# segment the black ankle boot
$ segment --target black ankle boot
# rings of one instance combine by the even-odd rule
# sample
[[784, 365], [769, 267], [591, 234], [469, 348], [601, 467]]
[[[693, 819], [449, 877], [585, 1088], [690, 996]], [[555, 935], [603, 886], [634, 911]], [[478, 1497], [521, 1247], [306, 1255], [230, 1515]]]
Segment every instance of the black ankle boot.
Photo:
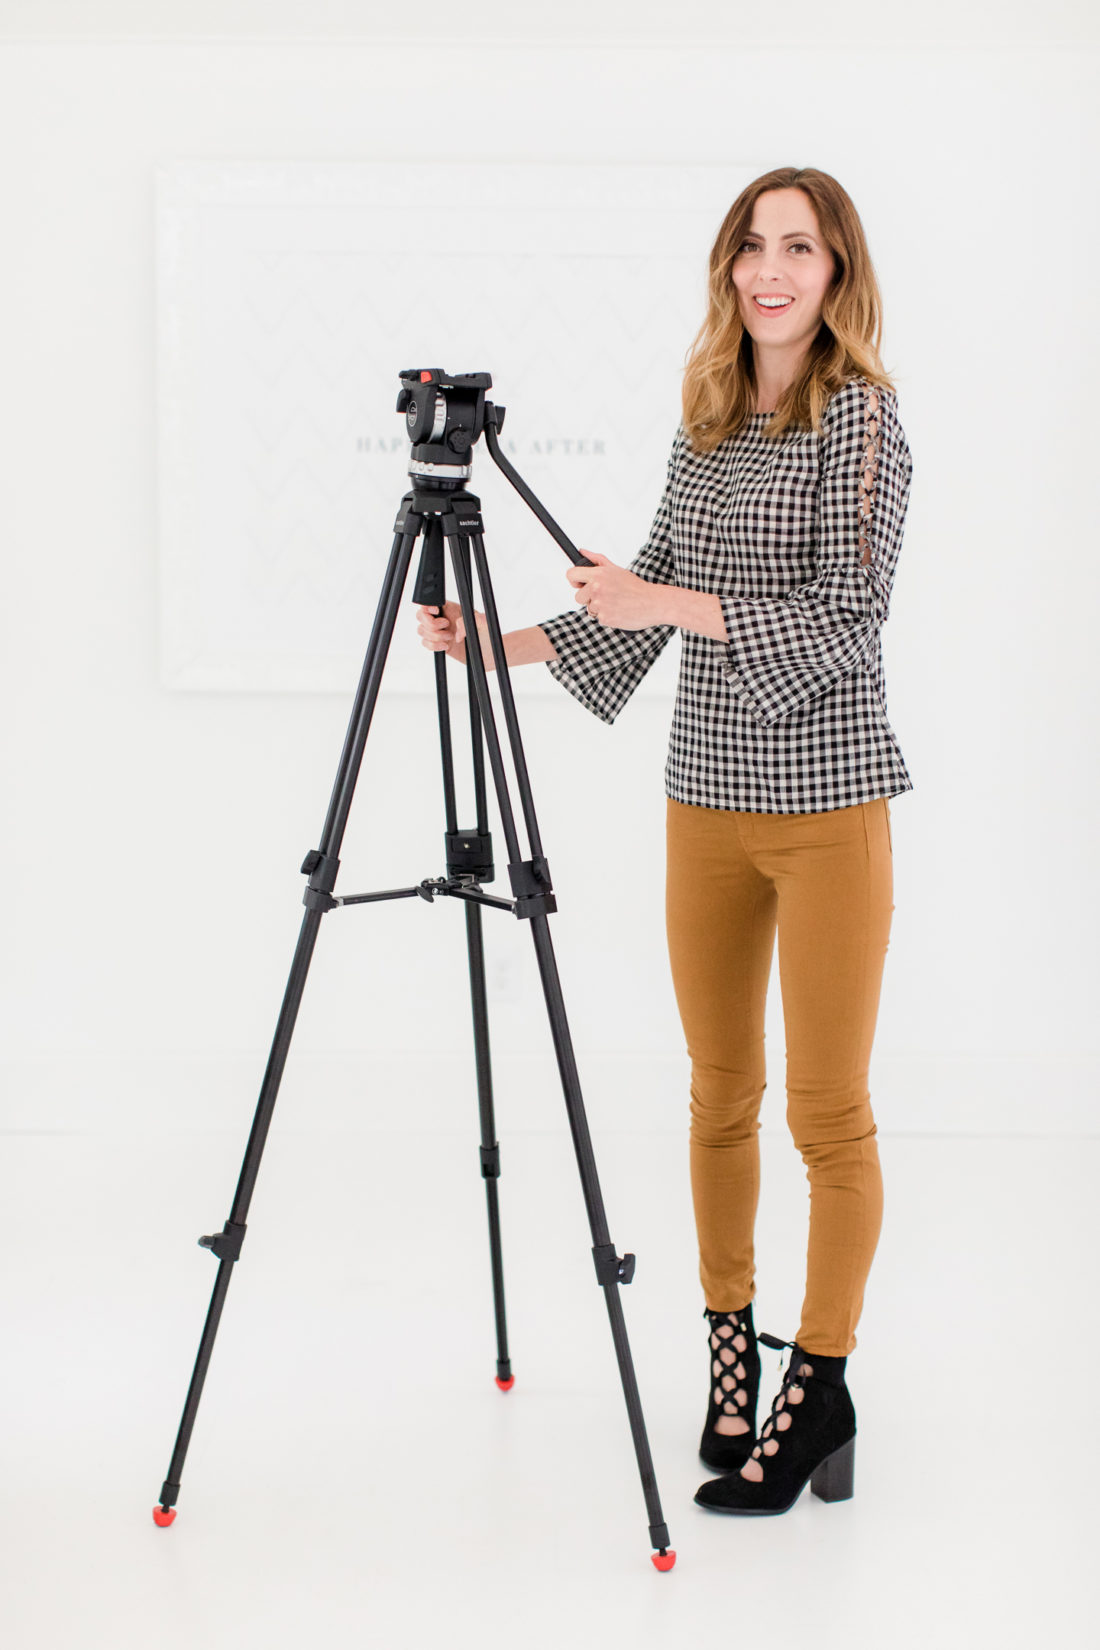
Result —
[[[826, 1501], [846, 1500], [853, 1495], [854, 1451], [857, 1418], [845, 1380], [846, 1357], [822, 1357], [763, 1333], [759, 1340], [778, 1349], [788, 1346], [793, 1349], [781, 1390], [773, 1401], [771, 1414], [750, 1454], [764, 1472], [761, 1482], [744, 1478], [739, 1469], [702, 1484], [694, 1497], [696, 1503], [713, 1511], [743, 1515], [779, 1514], [791, 1509], [809, 1480], [813, 1494]], [[790, 1427], [778, 1428], [780, 1415], [790, 1414]], [[795, 1391], [803, 1393], [800, 1402], [790, 1402]]]
[[[700, 1456], [704, 1464], [717, 1472], [727, 1473], [747, 1460], [756, 1441], [756, 1415], [760, 1376], [760, 1361], [753, 1321], [752, 1301], [737, 1313], [715, 1312], [705, 1308], [703, 1316], [709, 1320], [710, 1378], [708, 1413], [700, 1444]], [[733, 1435], [716, 1432], [715, 1423], [722, 1414], [741, 1417], [748, 1423], [749, 1431]], [[739, 1338], [748, 1343], [742, 1348], [734, 1344]]]

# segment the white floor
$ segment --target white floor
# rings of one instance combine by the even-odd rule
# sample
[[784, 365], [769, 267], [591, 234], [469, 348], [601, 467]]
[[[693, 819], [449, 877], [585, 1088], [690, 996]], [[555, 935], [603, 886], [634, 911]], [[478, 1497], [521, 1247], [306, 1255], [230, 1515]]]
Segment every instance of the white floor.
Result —
[[[3, 1639], [8, 1650], [223, 1650], [309, 1646], [631, 1647], [812, 1642], [817, 1650], [1082, 1646], [1096, 1642], [1090, 1574], [1097, 1542], [1095, 1203], [1100, 1140], [880, 1137], [887, 1215], [848, 1376], [859, 1420], [854, 1499], [830, 1507], [805, 1492], [791, 1513], [771, 1519], [720, 1518], [693, 1505], [707, 1380], [684, 1137], [607, 1133], [594, 1141], [613, 1242], [638, 1254], [637, 1279], [622, 1295], [664, 1510], [679, 1559], [669, 1575], [652, 1568], [644, 1506], [569, 1137], [563, 1130], [502, 1140], [506, 1280], [515, 1389], [497, 1392], [483, 1193], [475, 1134], [271, 1134], [194, 1432], [174, 1526], [152, 1523], [218, 1263], [195, 1240], [227, 1219], [245, 1142], [234, 1135], [6, 1135], [0, 1155], [6, 1343], [0, 1386], [5, 1441], [0, 1510]], [[784, 1135], [763, 1135], [764, 1185], [758, 1231], [757, 1327], [793, 1339], [801, 1294], [808, 1194], [801, 1163]], [[779, 1380], [779, 1354], [765, 1350], [761, 1422]]]

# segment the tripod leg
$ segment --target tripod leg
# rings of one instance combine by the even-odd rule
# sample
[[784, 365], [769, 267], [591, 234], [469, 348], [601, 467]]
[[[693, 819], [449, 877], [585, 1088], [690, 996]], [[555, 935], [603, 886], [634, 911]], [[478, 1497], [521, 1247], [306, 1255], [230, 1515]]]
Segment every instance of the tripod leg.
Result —
[[[486, 1194], [497, 1351], [496, 1385], [503, 1391], [509, 1391], [514, 1383], [508, 1351], [498, 1193], [500, 1154], [495, 1135], [481, 909], [476, 903], [466, 902], [465, 913], [481, 1138], [480, 1159]], [[448, 875], [470, 872], [459, 846], [459, 838], [475, 852], [477, 882], [492, 880], [492, 855], [486, 808], [483, 740], [476, 696], [471, 686], [469, 702], [472, 759], [477, 823], [474, 834], [458, 833], [449, 702], [444, 655], [438, 652], [434, 658], [448, 849]], [[441, 608], [445, 592], [441, 584], [433, 598]], [[427, 536], [439, 532], [438, 520], [427, 528]], [[440, 566], [436, 576], [442, 581], [442, 537], [440, 533]]]
[[470, 903], [465, 906], [481, 1134], [481, 1163], [486, 1193], [497, 1348], [497, 1384], [503, 1392], [510, 1390], [514, 1383], [508, 1352], [498, 1194], [500, 1163], [499, 1145], [496, 1140], [491, 1079], [481, 911], [477, 905]]
[[[500, 1154], [495, 1129], [481, 908], [470, 902], [465, 906], [481, 1140], [480, 1155], [485, 1185], [497, 1347], [497, 1384], [503, 1392], [511, 1389], [514, 1382], [508, 1350], [498, 1189], [500, 1170]], [[485, 758], [481, 719], [472, 676], [472, 664], [467, 662], [467, 675], [472, 762], [478, 832], [485, 846], [484, 859], [492, 859], [486, 802]], [[464, 568], [469, 581], [468, 546], [460, 544]]]
[[532, 932], [589, 1220], [597, 1280], [603, 1289], [649, 1521], [651, 1543], [658, 1551], [652, 1556], [658, 1568], [669, 1568], [676, 1555], [669, 1548], [669, 1535], [663, 1516], [619, 1291], [620, 1285], [632, 1281], [635, 1256], [618, 1256], [610, 1240], [594, 1156], [547, 917], [535, 914], [531, 919]]
[[200, 1245], [211, 1249], [220, 1263], [169, 1469], [153, 1517], [163, 1527], [174, 1521], [182, 1471], [233, 1269], [245, 1237], [247, 1215], [323, 913], [332, 907], [331, 893], [339, 865], [339, 851], [415, 540], [419, 531], [419, 518], [411, 517], [405, 531], [403, 510], [389, 561], [324, 828], [321, 848], [307, 855], [303, 868], [311, 877], [303, 899], [308, 908], [301, 927], [230, 1215], [221, 1233], [199, 1239]]
[[648, 1516], [653, 1562], [658, 1569], [669, 1570], [676, 1559], [664, 1521], [619, 1292], [620, 1284], [630, 1283], [634, 1270], [634, 1255], [617, 1256], [610, 1238], [548, 923], [548, 914], [556, 909], [549, 878], [549, 869], [541, 848], [498, 616], [480, 532], [470, 535], [494, 660], [498, 662], [500, 692], [533, 858], [522, 865], [474, 612], [472, 589], [454, 517], [444, 521], [468, 639], [467, 648], [511, 859], [509, 870], [516, 895], [516, 915], [530, 922], [593, 1242], [593, 1255], [598, 1283], [603, 1288]]

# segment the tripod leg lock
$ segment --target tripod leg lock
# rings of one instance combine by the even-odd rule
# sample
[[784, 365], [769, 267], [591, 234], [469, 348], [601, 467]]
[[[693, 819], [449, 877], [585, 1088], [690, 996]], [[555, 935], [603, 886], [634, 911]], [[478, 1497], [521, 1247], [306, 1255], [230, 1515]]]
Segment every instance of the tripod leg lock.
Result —
[[481, 1168], [483, 1178], [500, 1178], [500, 1168], [499, 1143], [489, 1147], [482, 1146], [480, 1150]]
[[234, 1262], [239, 1258], [246, 1230], [246, 1224], [227, 1221], [221, 1233], [199, 1237], [199, 1246], [209, 1248], [221, 1261], [228, 1260]]
[[330, 896], [339, 871], [339, 858], [324, 855], [320, 849], [313, 849], [307, 853], [300, 868], [301, 872], [309, 877], [309, 884], [303, 895], [303, 904], [310, 910], [326, 911], [335, 908], [337, 902]]
[[545, 857], [538, 856], [528, 861], [508, 867], [510, 881], [515, 897], [514, 910], [518, 919], [529, 919], [536, 915], [547, 915], [557, 910], [556, 902], [552, 889], [549, 864]]
[[636, 1256], [629, 1253], [621, 1257], [616, 1256], [613, 1244], [593, 1246], [592, 1250], [598, 1282], [601, 1286], [614, 1283], [629, 1284], [634, 1276]]

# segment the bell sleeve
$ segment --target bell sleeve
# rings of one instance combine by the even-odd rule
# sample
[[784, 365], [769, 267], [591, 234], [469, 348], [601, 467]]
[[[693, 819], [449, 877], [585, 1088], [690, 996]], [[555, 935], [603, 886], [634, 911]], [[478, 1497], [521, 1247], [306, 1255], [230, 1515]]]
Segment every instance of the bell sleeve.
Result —
[[[662, 624], [631, 631], [604, 625], [579, 604], [573, 610], [539, 624], [555, 647], [558, 659], [546, 661], [549, 673], [598, 718], [609, 724], [613, 722], [676, 631], [676, 626]], [[666, 470], [665, 486], [647, 541], [629, 566], [629, 571], [652, 583], [673, 583], [675, 572], [672, 535], [672, 497], [683, 437], [683, 424], [677, 428]]]
[[819, 480], [814, 508], [815, 578], [781, 598], [719, 597], [727, 629], [728, 655], [722, 672], [730, 688], [761, 724], [767, 727], [826, 692], [859, 666], [877, 629], [887, 620], [894, 567], [903, 531], [912, 463], [907, 443], [897, 417], [895, 393], [856, 379], [842, 386], [828, 402], [822, 421]]

